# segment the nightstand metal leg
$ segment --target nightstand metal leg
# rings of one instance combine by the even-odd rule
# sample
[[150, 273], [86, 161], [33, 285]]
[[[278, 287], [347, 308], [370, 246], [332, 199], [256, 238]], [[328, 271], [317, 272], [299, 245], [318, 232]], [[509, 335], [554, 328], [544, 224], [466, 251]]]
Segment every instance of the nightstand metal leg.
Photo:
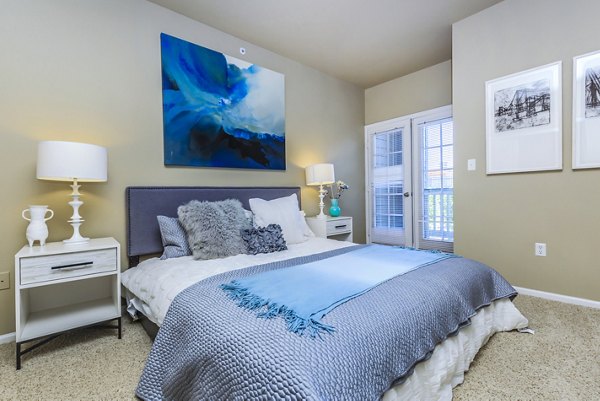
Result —
[[[17, 362], [16, 366], [17, 370], [21, 370], [21, 360], [22, 356], [47, 343], [60, 336], [63, 333], [59, 333], [59, 334], [48, 336], [40, 340], [39, 338], [25, 341], [18, 343], [17, 344], [16, 350]], [[37, 341], [34, 345], [32, 345], [25, 349], [21, 348], [23, 344], [27, 343]]]
[[[20, 342], [16, 342], [16, 369], [19, 370], [21, 369], [21, 362], [22, 356], [47, 343], [67, 332], [75, 330], [76, 329], [70, 329], [56, 334]], [[78, 329], [91, 328], [103, 328], [118, 329], [118, 339], [122, 339], [122, 318], [120, 317], [104, 322], [111, 322], [117, 320], [118, 325], [112, 325], [92, 324], [87, 326], [81, 327]], [[36, 343], [24, 349], [22, 347], [23, 344], [32, 342], [37, 341]]]
[[16, 345], [16, 370], [20, 370], [21, 368], [21, 343], [17, 342]]

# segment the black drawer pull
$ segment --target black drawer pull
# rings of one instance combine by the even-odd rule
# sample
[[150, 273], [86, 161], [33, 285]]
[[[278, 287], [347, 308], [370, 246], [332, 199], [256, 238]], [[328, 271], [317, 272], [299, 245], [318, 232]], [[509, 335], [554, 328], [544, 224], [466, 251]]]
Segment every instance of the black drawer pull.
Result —
[[51, 267], [51, 270], [65, 269], [81, 268], [93, 265], [93, 261], [89, 261], [91, 262], [73, 263], [75, 264], [60, 265]]
[[335, 228], [338, 229], [347, 227], [347, 224], [343, 224], [345, 225], [336, 225]]

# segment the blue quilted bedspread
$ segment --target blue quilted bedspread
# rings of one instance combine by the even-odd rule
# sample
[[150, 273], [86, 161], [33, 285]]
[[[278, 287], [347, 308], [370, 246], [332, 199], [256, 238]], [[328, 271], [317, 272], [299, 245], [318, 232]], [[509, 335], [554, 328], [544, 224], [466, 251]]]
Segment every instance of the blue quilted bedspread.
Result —
[[411, 374], [415, 364], [429, 357], [435, 346], [466, 324], [478, 309], [498, 299], [516, 296], [514, 288], [494, 270], [480, 263], [464, 258], [446, 259], [391, 279], [334, 309], [323, 318], [324, 323], [337, 327], [336, 333], [315, 339], [290, 333], [280, 319], [259, 319], [254, 312], [236, 306], [218, 286], [225, 283], [262, 272], [307, 263], [352, 251], [359, 247], [351, 247], [324, 253], [228, 272], [204, 280], [181, 292], [173, 301], [155, 341], [136, 392], [143, 400], [338, 400], [378, 400], [385, 391]]

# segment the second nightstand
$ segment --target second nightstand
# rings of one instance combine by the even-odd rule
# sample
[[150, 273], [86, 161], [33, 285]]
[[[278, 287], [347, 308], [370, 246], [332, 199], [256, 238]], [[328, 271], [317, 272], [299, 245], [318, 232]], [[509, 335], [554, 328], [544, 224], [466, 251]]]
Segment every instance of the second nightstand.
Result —
[[307, 217], [306, 222], [317, 237], [337, 239], [345, 241], [353, 241], [352, 217], [346, 216], [333, 217], [327, 216], [324, 220], [317, 217]]

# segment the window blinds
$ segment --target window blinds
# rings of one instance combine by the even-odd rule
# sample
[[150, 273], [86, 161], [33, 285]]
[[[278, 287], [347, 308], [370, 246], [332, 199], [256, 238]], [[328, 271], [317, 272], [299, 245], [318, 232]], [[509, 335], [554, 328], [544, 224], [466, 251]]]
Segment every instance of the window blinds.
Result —
[[420, 195], [420, 201], [416, 203], [415, 215], [417, 216], [416, 239], [415, 246], [422, 249], [437, 249], [453, 253], [454, 228], [453, 220], [453, 122], [451, 118], [443, 119], [419, 124], [420, 146], [420, 166], [417, 179]]
[[393, 244], [403, 244], [405, 240], [404, 203], [403, 193], [404, 189], [404, 157], [403, 128], [395, 128], [390, 130], [377, 133], [372, 136], [371, 181], [371, 202], [372, 206], [371, 227], [371, 241], [376, 243]]

